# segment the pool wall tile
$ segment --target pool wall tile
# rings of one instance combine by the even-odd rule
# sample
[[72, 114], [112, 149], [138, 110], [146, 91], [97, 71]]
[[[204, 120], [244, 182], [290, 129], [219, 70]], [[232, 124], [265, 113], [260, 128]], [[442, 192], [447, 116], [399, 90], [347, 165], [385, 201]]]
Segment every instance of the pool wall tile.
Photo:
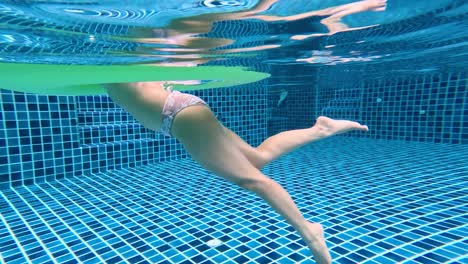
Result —
[[342, 72], [343, 66], [333, 70], [328, 67], [320, 70], [320, 78], [316, 85], [322, 91], [315, 107], [315, 116], [324, 115], [337, 119], [349, 119], [368, 125], [369, 133], [354, 132], [348, 133], [342, 136], [371, 138], [375, 139], [452, 144], [468, 144], [468, 138], [468, 103], [468, 78], [466, 74], [461, 72], [432, 73], [404, 75], [372, 76], [365, 76], [361, 79]]
[[[129, 114], [111, 101], [108, 96], [48, 96], [22, 93], [1, 89], [0, 97], [0, 189], [53, 181], [59, 179], [82, 175], [179, 159], [187, 158], [187, 154], [181, 145], [175, 139], [147, 129], [142, 126]], [[207, 102], [220, 121], [251, 144], [257, 145], [266, 137], [267, 131], [266, 115], [267, 103], [267, 89], [264, 80], [258, 83], [228, 88], [188, 92], [198, 96]]]

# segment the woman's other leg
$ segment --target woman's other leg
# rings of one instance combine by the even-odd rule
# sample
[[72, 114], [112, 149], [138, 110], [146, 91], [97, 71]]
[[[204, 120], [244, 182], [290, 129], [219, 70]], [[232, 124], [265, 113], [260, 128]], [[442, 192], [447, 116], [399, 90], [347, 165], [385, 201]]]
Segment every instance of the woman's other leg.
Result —
[[192, 106], [181, 111], [176, 117], [173, 124], [171, 132], [183, 145], [192, 158], [208, 170], [237, 185], [245, 189], [255, 193], [262, 198], [273, 208], [280, 214], [296, 229], [312, 251], [317, 263], [331, 263], [331, 258], [325, 243], [322, 228], [319, 224], [310, 223], [304, 218], [286, 190], [273, 180], [265, 176], [254, 166], [250, 162], [238, 147], [227, 135], [224, 128], [217, 120], [213, 113], [206, 106]]
[[317, 119], [317, 121], [314, 126], [306, 129], [299, 129], [282, 132], [268, 138], [264, 141], [256, 148], [252, 147], [233, 132], [227, 128], [224, 128], [227, 135], [233, 143], [237, 145], [244, 154], [256, 168], [260, 169], [275, 159], [300, 147], [318, 140], [338, 134], [345, 133], [352, 130], [368, 131], [368, 127], [360, 124], [359, 123], [346, 120], [335, 120], [322, 116]]

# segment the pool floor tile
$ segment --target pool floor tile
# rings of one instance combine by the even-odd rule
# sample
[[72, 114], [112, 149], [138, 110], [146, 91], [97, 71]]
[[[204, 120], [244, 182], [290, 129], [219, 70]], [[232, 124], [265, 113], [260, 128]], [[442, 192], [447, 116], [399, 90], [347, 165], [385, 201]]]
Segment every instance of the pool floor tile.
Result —
[[[148, 263], [314, 263], [306, 246], [292, 228], [260, 198], [206, 171], [190, 159], [185, 159], [59, 180], [55, 182], [4, 190], [0, 194], [0, 220], [0, 262], [11, 263], [37, 262]], [[375, 140], [344, 137], [335, 137], [308, 145], [273, 162], [261, 171], [281, 184], [291, 195], [306, 218], [324, 225], [328, 245], [335, 263], [392, 263], [403, 261], [410, 263], [455, 263], [464, 261], [467, 247], [466, 208], [468, 201], [468, 146]], [[210, 246], [205, 243], [218, 238], [222, 243], [218, 246]]]

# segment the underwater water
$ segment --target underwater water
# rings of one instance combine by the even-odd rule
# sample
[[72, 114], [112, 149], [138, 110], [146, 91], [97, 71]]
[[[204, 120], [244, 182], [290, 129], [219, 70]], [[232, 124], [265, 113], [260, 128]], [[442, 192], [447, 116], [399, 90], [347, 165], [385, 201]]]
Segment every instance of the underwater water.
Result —
[[[283, 131], [311, 127], [318, 116], [354, 120], [369, 126], [369, 133], [353, 132], [312, 143], [283, 157], [261, 170], [285, 187], [307, 219], [322, 223], [334, 263], [467, 263], [468, 91], [467, 73], [468, 49], [468, 4], [464, 1], [341, 0], [325, 1], [248, 0], [228, 1], [91, 1], [72, 0], [68, 1], [0, 1], [0, 63], [78, 65], [121, 65], [140, 64], [174, 66], [225, 66], [241, 66], [253, 71], [269, 73], [271, 77], [258, 82], [231, 87], [189, 92], [204, 99], [222, 123], [255, 147], [269, 136]], [[294, 230], [260, 198], [215, 176], [195, 163], [176, 140], [146, 129], [106, 96], [59, 96], [14, 92], [0, 84], [0, 263], [315, 263], [307, 247]]]
[[[238, 57], [254, 58], [270, 65], [283, 64], [311, 64], [328, 65], [345, 63], [351, 64], [394, 62], [410, 59], [422, 60], [442, 55], [447, 66], [464, 68], [462, 63], [466, 58], [465, 42], [466, 38], [466, 5], [464, 1], [435, 0], [422, 3], [408, 3], [400, 0], [388, 1], [379, 0], [371, 1], [278, 1], [274, 0], [252, 1], [208, 1], [134, 1], [128, 2], [106, 1], [95, 2], [79, 1], [2, 1], [0, 8], [2, 19], [0, 43], [2, 61], [15, 62], [97, 64], [133, 63], [144, 62], [150, 63], [182, 61], [223, 61], [223, 65], [240, 64]], [[440, 70], [441, 66], [427, 64], [424, 68], [413, 64], [413, 70], [425, 71]], [[412, 65], [404, 65], [401, 70], [406, 70]], [[325, 46], [317, 45], [327, 42]]]

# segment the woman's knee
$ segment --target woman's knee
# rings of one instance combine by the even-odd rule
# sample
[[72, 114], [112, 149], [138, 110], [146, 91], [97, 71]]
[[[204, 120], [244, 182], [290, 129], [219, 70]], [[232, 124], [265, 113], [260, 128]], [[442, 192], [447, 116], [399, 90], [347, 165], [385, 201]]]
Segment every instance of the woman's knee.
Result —
[[248, 191], [256, 193], [260, 193], [265, 191], [271, 183], [274, 180], [272, 180], [264, 175], [261, 175], [261, 176], [253, 178], [246, 179], [242, 179], [235, 182], [238, 186]]
[[265, 166], [270, 163], [271, 159], [271, 156], [269, 152], [257, 147], [258, 148], [254, 148], [255, 154], [255, 159], [252, 160], [253, 165], [260, 170], [261, 169]]

